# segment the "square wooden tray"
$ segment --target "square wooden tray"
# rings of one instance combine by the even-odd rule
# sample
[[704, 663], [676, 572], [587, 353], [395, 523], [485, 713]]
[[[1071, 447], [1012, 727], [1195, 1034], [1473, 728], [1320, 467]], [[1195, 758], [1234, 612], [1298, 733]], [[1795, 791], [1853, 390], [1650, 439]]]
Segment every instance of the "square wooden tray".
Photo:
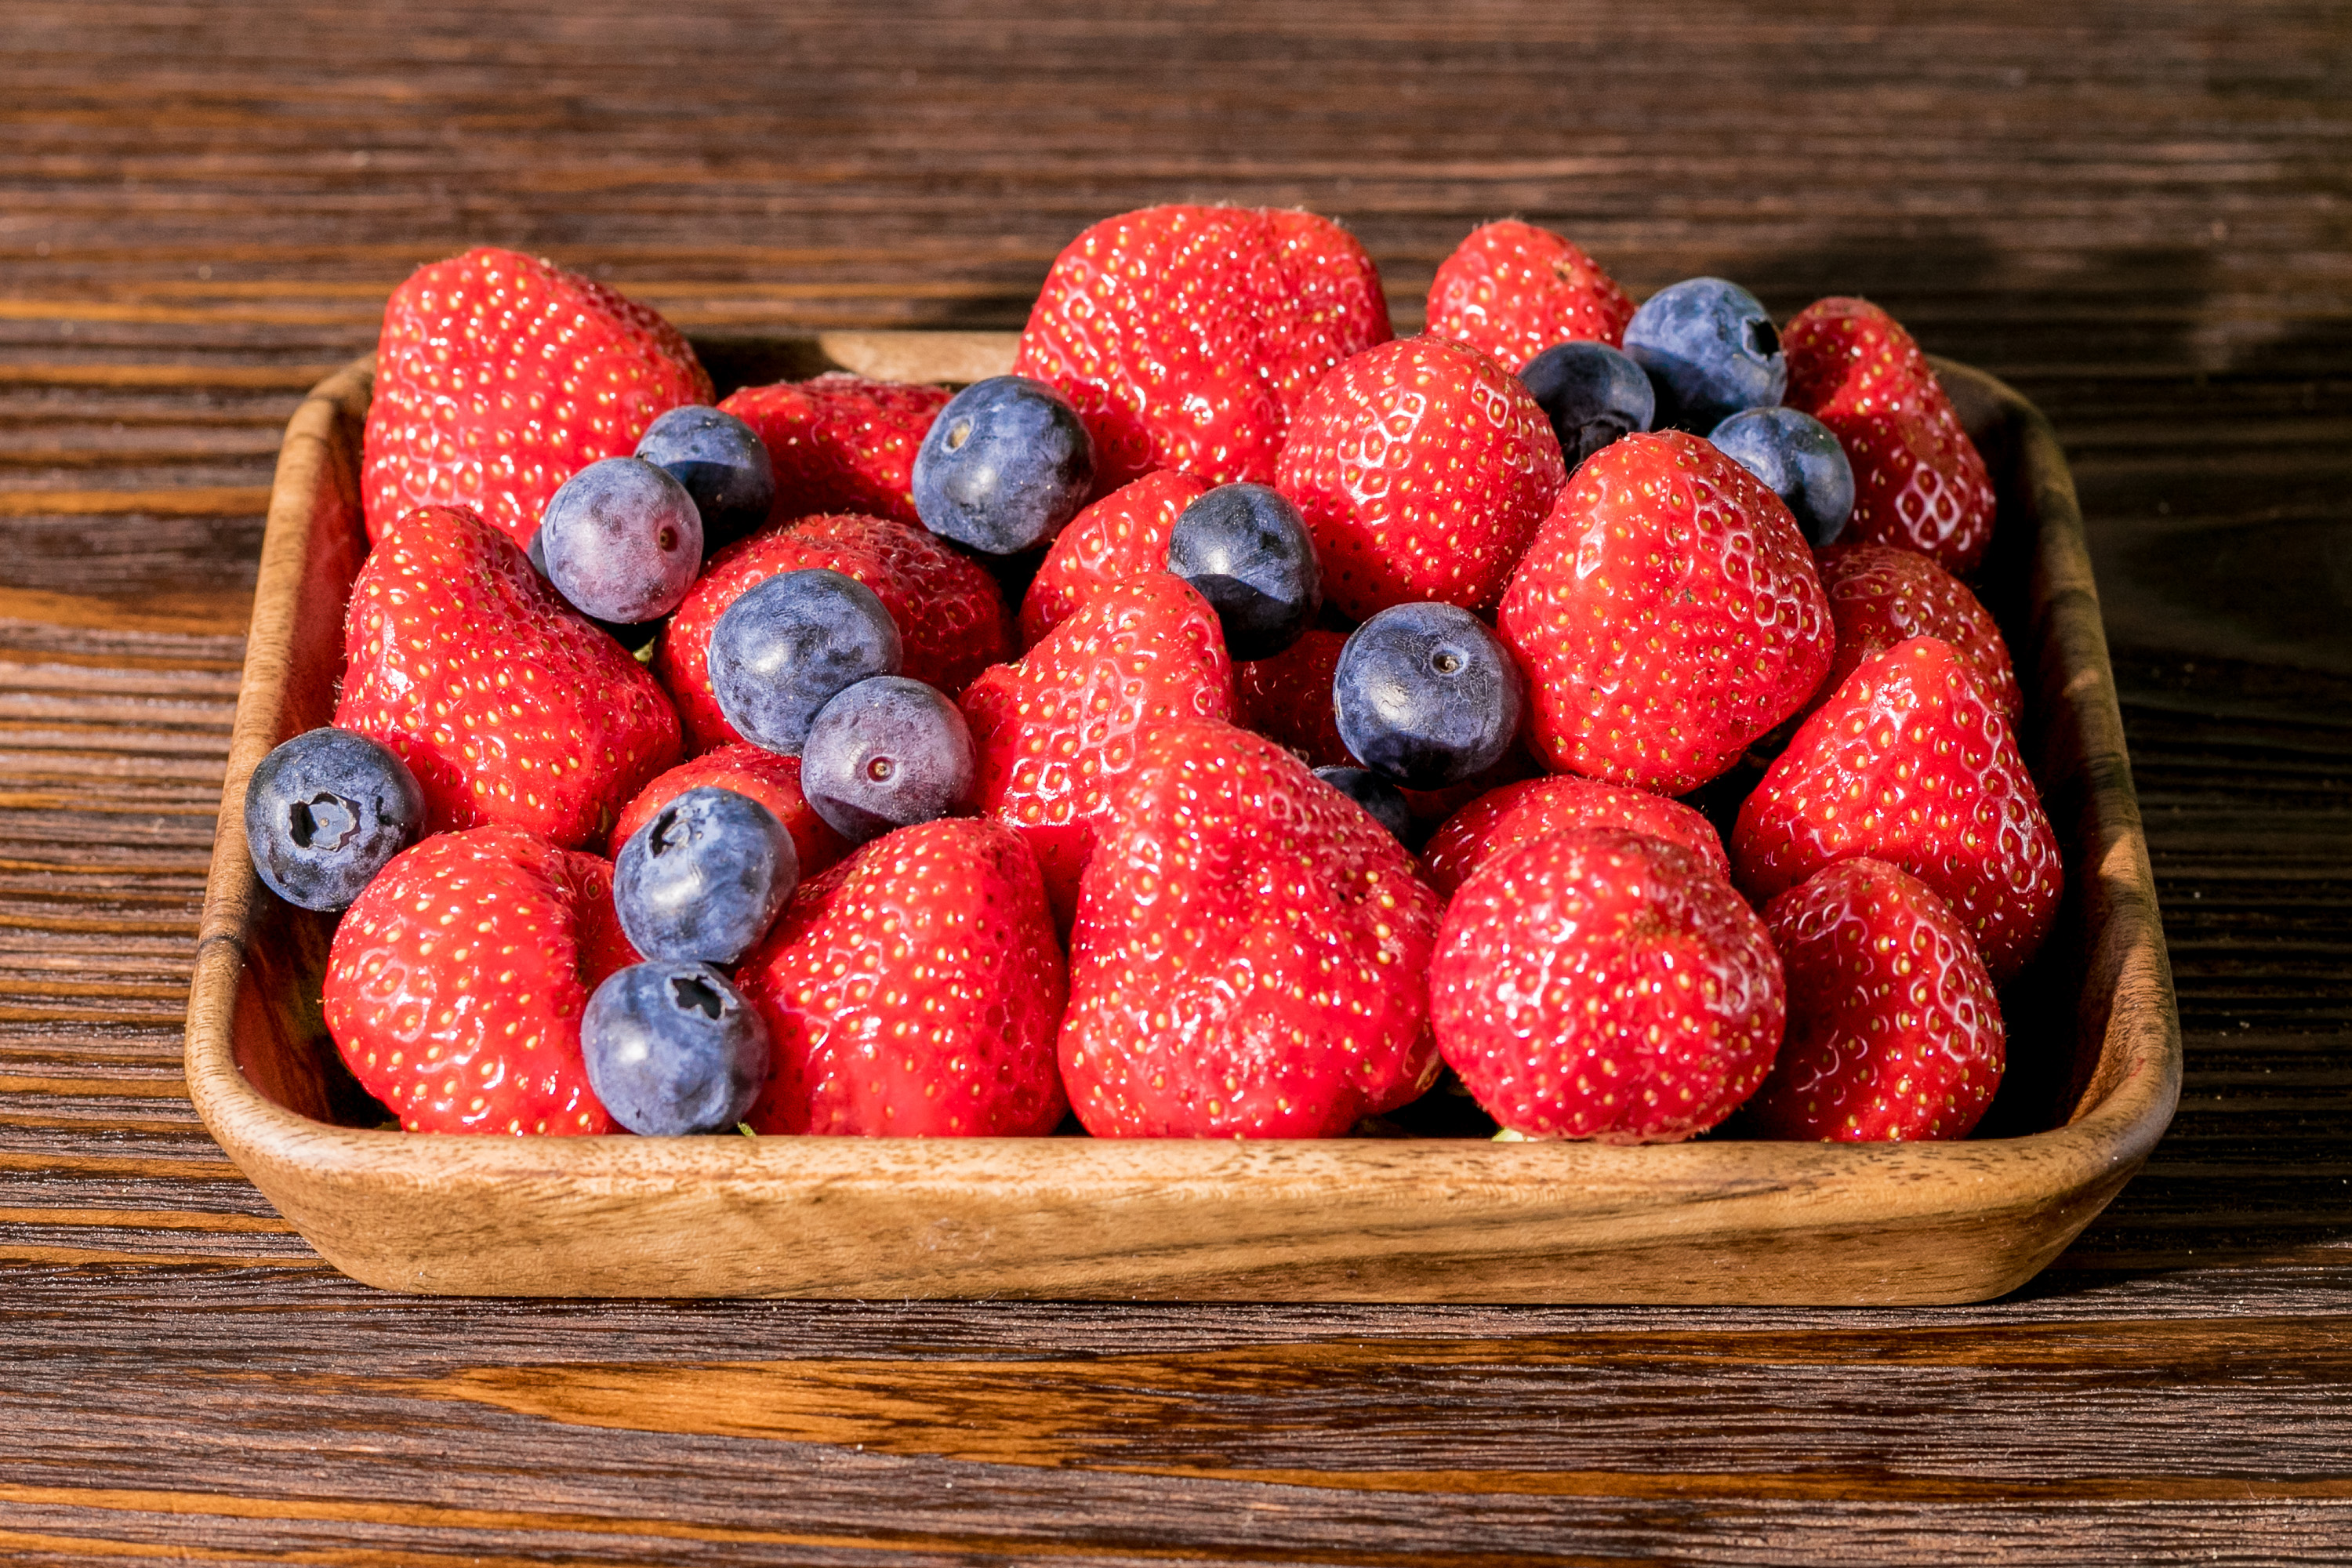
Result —
[[[2042, 415], [1994, 378], [1956, 363], [1937, 366], [2000, 481], [2002, 513], [1985, 595], [2009, 635], [2030, 700], [2024, 740], [2065, 853], [2069, 889], [2059, 929], [2034, 966], [2005, 994], [2011, 1068], [2000, 1099], [1978, 1138], [1958, 1143], [1855, 1146], [1706, 1141], [1647, 1148], [1435, 1139], [1261, 1142], [429, 1137], [378, 1130], [336, 1061], [318, 1005], [331, 922], [259, 893], [242, 828], [248, 773], [275, 743], [331, 717], [346, 595], [364, 552], [357, 474], [373, 362], [361, 360], [318, 386], [288, 426], [272, 495], [189, 1014], [185, 1072], [195, 1106], [226, 1152], [327, 1260], [359, 1280], [394, 1290], [492, 1295], [1121, 1298], [1512, 1302], [1927, 1303], [1980, 1300], [2012, 1290], [2058, 1255], [2141, 1165], [2173, 1114], [2182, 1066], [2177, 1013], [2080, 515], [2060, 448]], [[840, 366], [899, 379], [971, 381], [1010, 366], [1009, 334], [878, 332], [698, 343], [721, 386]]]

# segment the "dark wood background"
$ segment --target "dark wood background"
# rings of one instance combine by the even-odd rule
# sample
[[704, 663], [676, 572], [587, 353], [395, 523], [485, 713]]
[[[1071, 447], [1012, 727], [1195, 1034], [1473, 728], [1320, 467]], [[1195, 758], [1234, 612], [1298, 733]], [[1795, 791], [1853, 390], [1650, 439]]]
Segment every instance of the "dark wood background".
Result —
[[[0, 1558], [299, 1562], [1339, 1563], [2347, 1561], [2352, 1550], [2352, 11], [2316, 1], [1919, 4], [1010, 5], [191, 5], [10, 0], [0, 5]], [[1434, 264], [1475, 221], [1518, 213], [1573, 235], [1638, 293], [1700, 270], [1742, 279], [1783, 313], [1832, 290], [1879, 298], [1936, 350], [2008, 377], [2054, 417], [2083, 487], [2178, 980], [2189, 1069], [2179, 1121], [2146, 1172], [2054, 1268], [2015, 1299], [1969, 1310], [1874, 1311], [436, 1302], [380, 1296], [327, 1270], [217, 1153], [184, 1100], [179, 1032], [264, 502], [280, 426], [302, 388], [373, 340], [382, 296], [410, 267], [479, 239], [531, 247], [613, 279], [707, 337], [778, 323], [1014, 326], [1055, 249], [1096, 216], [1177, 197], [1309, 205], [1349, 221], [1381, 260], [1407, 327]]]

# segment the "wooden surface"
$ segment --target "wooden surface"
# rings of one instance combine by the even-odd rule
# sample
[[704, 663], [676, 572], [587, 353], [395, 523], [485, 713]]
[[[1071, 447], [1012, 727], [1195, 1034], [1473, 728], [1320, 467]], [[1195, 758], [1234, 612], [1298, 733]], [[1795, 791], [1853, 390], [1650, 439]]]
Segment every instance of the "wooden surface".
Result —
[[[10, 1], [0, 24], [0, 1554], [19, 1562], [197, 1561], [1339, 1563], [2344, 1561], [2352, 1548], [2352, 20], [2340, 5], [1733, 5], [1038, 9], [784, 5], [326, 8]], [[2178, 982], [2189, 1063], [2180, 1116], [2147, 1170], [2057, 1266], [2016, 1300], [1932, 1311], [500, 1303], [392, 1300], [324, 1270], [202, 1134], [180, 1081], [180, 1026], [271, 457], [299, 391], [371, 342], [381, 295], [410, 266], [478, 237], [527, 245], [604, 272], [706, 335], [781, 312], [811, 326], [1013, 326], [1053, 249], [1092, 216], [1175, 195], [1308, 204], [1348, 219], [1383, 263], [1403, 325], [1433, 264], [1474, 221], [1516, 212], [1572, 232], [1639, 292], [1702, 268], [1744, 279], [1784, 312], [1832, 288], [1880, 298], [1940, 351], [2009, 378], [2054, 418], [2084, 495]]]

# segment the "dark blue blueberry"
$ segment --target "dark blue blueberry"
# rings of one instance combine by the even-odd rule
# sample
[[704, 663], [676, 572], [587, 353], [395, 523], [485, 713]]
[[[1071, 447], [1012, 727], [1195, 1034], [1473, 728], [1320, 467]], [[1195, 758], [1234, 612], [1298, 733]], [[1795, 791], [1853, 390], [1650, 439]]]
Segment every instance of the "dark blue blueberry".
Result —
[[818, 711], [836, 694], [864, 679], [898, 673], [902, 659], [901, 637], [889, 613], [874, 593], [858, 581], [829, 569], [814, 568], [785, 574], [759, 583], [727, 607], [713, 630], [708, 657], [712, 689], [724, 717], [742, 737], [770, 751], [796, 756]]
[[1584, 460], [1628, 433], [1649, 431], [1655, 413], [1655, 395], [1647, 374], [1628, 356], [1602, 343], [1579, 341], [1561, 343], [1541, 352], [1519, 372], [1519, 379], [1549, 418], [1571, 472]]
[[1189, 504], [1172, 527], [1167, 569], [1192, 584], [1217, 611], [1230, 656], [1237, 661], [1271, 657], [1290, 646], [1318, 615], [1322, 599], [1320, 570], [1314, 542], [1297, 507], [1270, 487], [1241, 481], [1214, 488]]
[[743, 421], [713, 406], [690, 405], [670, 409], [654, 421], [640, 440], [634, 455], [664, 469], [679, 481], [696, 503], [703, 526], [705, 555], [748, 533], [765, 521], [774, 499], [775, 483], [772, 460], [757, 433]]
[[1327, 765], [1314, 770], [1317, 775], [1349, 797], [1402, 842], [1409, 837], [1413, 824], [1409, 804], [1399, 787], [1386, 777], [1369, 769]]
[[320, 727], [285, 742], [268, 754], [251, 774], [245, 801], [245, 825], [251, 858], [262, 881], [289, 902], [315, 910], [339, 910], [348, 906], [383, 866], [419, 837], [425, 814], [422, 792], [411, 771], [398, 756], [374, 741], [348, 730]]
[[919, 449], [912, 469], [912, 497], [919, 517], [929, 531], [984, 553], [1009, 554], [1048, 542], [1086, 502], [1092, 487], [1095, 459], [1091, 439], [1072, 405], [1054, 388], [1025, 377], [1006, 375], [977, 382], [961, 391], [941, 409]]
[[1624, 352], [1649, 374], [1656, 394], [1655, 426], [1703, 434], [1740, 409], [1779, 404], [1787, 385], [1787, 367], [1776, 328], [1754, 295], [1721, 279], [1701, 277], [1673, 284], [1640, 306], [1626, 331]]
[[626, 840], [614, 862], [613, 901], [624, 931], [641, 954], [663, 961], [732, 963], [760, 942], [798, 882], [798, 858], [790, 833], [767, 807], [738, 793], [709, 785], [687, 790], [666, 805]]
[[574, 474], [551, 497], [531, 545], [550, 581], [569, 602], [592, 618], [625, 625], [646, 622], [667, 614], [683, 599], [699, 572], [703, 551], [703, 527], [693, 500], [681, 483], [662, 468], [636, 458], [600, 459]]
[[650, 962], [622, 968], [606, 978], [592, 994], [581, 1020], [581, 1048], [591, 1086], [617, 1122], [642, 1136], [676, 1136], [732, 1131], [751, 1109], [767, 1077], [772, 1053], [771, 1036], [760, 1013], [719, 970], [697, 963]]
[[1471, 777], [1500, 760], [1516, 739], [1525, 703], [1524, 680], [1511, 653], [1475, 615], [1446, 603], [1413, 603], [1383, 609], [1359, 626], [1343, 645], [1333, 684], [1338, 731], [1351, 755], [1410, 789], [1435, 789]]
[[899, 827], [945, 816], [971, 795], [976, 774], [975, 751], [966, 721], [955, 702], [925, 683], [899, 677], [879, 677], [856, 683], [835, 696], [814, 719], [803, 752], [801, 787], [811, 806], [845, 838], [861, 843]]
[[[651, 647], [659, 636], [666, 621], [659, 619], [630, 624], [617, 623], [588, 616], [589, 621], [614, 637], [630, 651], [642, 658], [649, 659]], [[542, 578], [548, 577], [548, 571], [541, 542], [542, 529], [534, 531], [525, 552], [530, 564]]]
[[1836, 542], [1849, 519], [1856, 494], [1851, 463], [1837, 437], [1817, 419], [1796, 409], [1777, 406], [1749, 409], [1733, 416], [1714, 428], [1709, 438], [1715, 446], [1751, 472], [1787, 503], [1809, 542], [1816, 548]]

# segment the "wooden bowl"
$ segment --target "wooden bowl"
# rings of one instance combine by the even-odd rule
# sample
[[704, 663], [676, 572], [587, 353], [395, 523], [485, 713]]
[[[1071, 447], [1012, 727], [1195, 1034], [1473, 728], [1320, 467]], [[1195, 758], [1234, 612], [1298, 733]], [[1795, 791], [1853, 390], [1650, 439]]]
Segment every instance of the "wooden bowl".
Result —
[[[328, 1261], [360, 1280], [394, 1290], [494, 1295], [1134, 1298], [1506, 1302], [1934, 1303], [1997, 1297], [2042, 1268], [2111, 1199], [2147, 1157], [2174, 1111], [2182, 1068], [2177, 1013], [2080, 515], [2058, 443], [2040, 413], [1994, 378], [1954, 363], [1937, 366], [2000, 483], [2002, 512], [1985, 595], [2011, 638], [2030, 698], [2024, 740], [2065, 853], [2069, 889], [2058, 930], [2033, 967], [2005, 994], [2011, 1068], [1987, 1128], [1966, 1142], [1853, 1146], [1707, 1140], [1658, 1148], [1435, 1139], [1294, 1142], [431, 1137], [373, 1129], [382, 1111], [357, 1093], [324, 1030], [318, 999], [331, 922], [261, 893], [247, 858], [241, 807], [249, 771], [279, 740], [328, 721], [340, 669], [342, 608], [364, 549], [357, 475], [373, 363], [362, 359], [319, 385], [289, 424], [276, 474], [186, 1031], [186, 1074], [197, 1110], [228, 1155]], [[971, 380], [1010, 365], [1009, 335], [850, 333], [707, 345], [725, 384], [838, 365], [906, 379]]]

